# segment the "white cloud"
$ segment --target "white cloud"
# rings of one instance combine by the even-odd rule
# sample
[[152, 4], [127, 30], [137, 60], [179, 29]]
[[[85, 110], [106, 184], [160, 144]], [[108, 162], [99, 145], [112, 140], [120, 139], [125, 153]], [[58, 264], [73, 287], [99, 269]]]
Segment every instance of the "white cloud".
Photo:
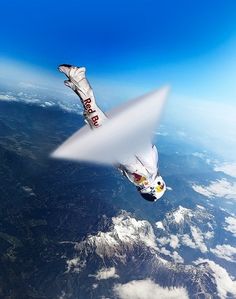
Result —
[[31, 195], [35, 196], [35, 194], [32, 188], [28, 186], [22, 186], [22, 189], [27, 193]]
[[103, 268], [101, 269], [96, 273], [95, 278], [98, 280], [103, 280], [111, 278], [119, 278], [119, 275], [116, 274], [116, 270], [115, 267], [110, 267], [112, 268]]
[[209, 222], [207, 222], [208, 227], [211, 229], [213, 229], [213, 227], [211, 223]]
[[177, 236], [175, 235], [170, 235], [170, 244], [169, 244], [173, 249], [174, 247], [174, 249], [179, 247], [179, 240]]
[[168, 236], [170, 237], [169, 238], [165, 237], [159, 238], [158, 241], [160, 244], [165, 245], [170, 244], [168, 245], [174, 249], [179, 247], [179, 240], [177, 236], [172, 234]]
[[204, 242], [204, 238], [202, 233], [200, 229], [196, 227], [192, 226], [191, 229], [192, 236], [195, 242], [197, 248], [199, 248], [202, 253], [204, 253], [208, 251], [206, 246]]
[[158, 244], [159, 243], [162, 245], [167, 245], [169, 243], [170, 239], [166, 237], [163, 237], [156, 240], [158, 240]]
[[182, 131], [177, 131], [177, 134], [181, 137], [186, 137], [187, 136], [186, 132]]
[[228, 175], [232, 177], [236, 178], [236, 163], [226, 163], [219, 165], [214, 168], [215, 171], [219, 171], [223, 172]]
[[177, 251], [173, 251], [172, 255], [171, 256], [175, 262], [176, 263], [184, 263], [184, 259], [181, 257]]
[[64, 96], [66, 95], [60, 96], [55, 96], [54, 98], [53, 91], [48, 95], [47, 96], [43, 95], [44, 94], [39, 95], [28, 90], [27, 89], [27, 93], [25, 92], [12, 92], [8, 91], [0, 94], [0, 101], [11, 102], [22, 102], [28, 104], [32, 104], [37, 105], [41, 107], [48, 107], [55, 106], [59, 107], [64, 110], [70, 112], [78, 113], [78, 114], [82, 115], [82, 106], [79, 104], [78, 99], [74, 100], [73, 99], [73, 98], [68, 100], [68, 98]]
[[67, 261], [67, 272], [69, 272], [72, 268], [74, 272], [79, 273], [84, 267], [85, 269], [86, 264], [86, 260], [81, 260], [81, 258], [79, 257], [75, 257], [75, 258], [68, 260]]
[[236, 262], [236, 248], [231, 246], [227, 244], [223, 244], [225, 245], [217, 245], [214, 249], [210, 249], [210, 251], [220, 258], [224, 259], [231, 262]]
[[6, 94], [0, 94], [0, 100], [7, 101], [15, 101], [16, 99], [16, 97], [12, 95]]
[[60, 297], [59, 295], [59, 299], [65, 299], [66, 297], [66, 295], [65, 291], [62, 291]]
[[227, 199], [236, 199], [236, 183], [231, 183], [229, 182], [225, 179], [220, 179], [222, 180], [212, 181], [209, 186], [193, 185], [192, 187], [194, 190], [195, 191], [205, 196], [210, 198], [215, 197], [224, 197]]
[[199, 152], [196, 152], [192, 153], [192, 155], [199, 158], [203, 160], [205, 160], [205, 161], [208, 165], [213, 163], [212, 159], [208, 158], [207, 157], [206, 153], [204, 152], [205, 153]]
[[206, 210], [204, 209], [206, 208], [200, 205], [196, 205], [197, 207], [198, 208], [202, 210]]
[[195, 152], [191, 154], [194, 156], [202, 159], [205, 157], [205, 154], [200, 152]]
[[147, 280], [137, 280], [131, 281], [125, 284], [117, 284], [113, 289], [117, 296], [118, 295], [120, 299], [157, 299], [155, 298], [162, 299], [171, 299], [180, 298], [184, 299], [189, 298], [188, 295], [187, 290], [184, 288], [164, 288], [149, 279], [145, 279]]
[[167, 136], [170, 135], [166, 132], [154, 132], [155, 135], [163, 136]]
[[225, 221], [228, 225], [225, 227], [225, 231], [226, 230], [230, 232], [236, 237], [236, 218], [234, 217], [227, 217], [226, 216]]
[[191, 231], [192, 238], [187, 234], [183, 234], [181, 237], [181, 243], [184, 245], [194, 249], [198, 249], [203, 253], [207, 252], [208, 250], [204, 242], [204, 237], [208, 239], [208, 238], [212, 237], [212, 233], [210, 232], [206, 232], [208, 233], [206, 237], [205, 233], [204, 236], [202, 232], [198, 227], [192, 226], [190, 227]]
[[230, 298], [226, 295], [229, 293], [233, 295], [235, 298], [236, 294], [236, 281], [231, 278], [228, 273], [225, 269], [214, 262], [207, 259], [199, 259], [194, 263], [197, 265], [199, 265], [203, 263], [208, 263], [208, 264], [212, 271], [216, 282], [217, 288], [220, 298], [224, 299], [225, 298]]
[[174, 263], [183, 263], [184, 261], [184, 259], [179, 255], [177, 251], [174, 251], [171, 253], [172, 252], [164, 247], [162, 247], [158, 249], [159, 252], [164, 255], [169, 256], [176, 262]]
[[208, 231], [204, 234], [205, 238], [206, 239], [210, 239], [214, 237], [214, 231]]
[[188, 234], [184, 234], [182, 237], [182, 244], [189, 247], [194, 249], [198, 247], [197, 246], [193, 241]]

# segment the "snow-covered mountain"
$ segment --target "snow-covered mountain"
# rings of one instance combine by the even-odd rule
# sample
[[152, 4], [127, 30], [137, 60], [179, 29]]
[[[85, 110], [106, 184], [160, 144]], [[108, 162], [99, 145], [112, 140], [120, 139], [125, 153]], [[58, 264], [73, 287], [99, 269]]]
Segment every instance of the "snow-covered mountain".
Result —
[[[74, 257], [67, 260], [67, 275], [72, 275], [78, 282], [87, 275], [90, 284], [95, 287], [86, 293], [96, 297], [102, 289], [104, 294], [104, 283], [109, 283], [109, 290], [106, 295], [115, 298], [136, 298], [134, 285], [142, 283], [143, 288], [153, 287], [151, 289], [160, 288], [165, 291], [175, 288], [186, 298], [226, 298], [227, 292], [230, 292], [236, 296], [235, 283], [229, 275], [226, 270], [210, 260], [198, 259], [191, 263], [184, 263], [184, 259], [180, 256], [179, 251], [180, 246], [186, 246], [186, 230], [189, 229], [192, 235], [194, 248], [204, 252], [204, 245], [199, 238], [207, 239], [196, 225], [193, 221], [193, 218], [198, 217], [198, 221], [205, 221], [208, 228], [214, 224], [212, 218], [203, 208], [199, 206], [194, 211], [181, 207], [171, 213], [168, 213], [162, 223], [158, 222], [155, 229], [147, 220], [138, 220], [130, 214], [124, 211], [112, 218], [112, 222], [106, 231], [100, 231], [94, 235], [88, 235], [83, 241], [79, 242], [74, 245]], [[226, 275], [229, 283], [222, 292], [221, 290], [221, 280], [218, 279], [219, 274], [218, 270]], [[172, 225], [179, 225], [179, 232], [176, 236], [168, 234]], [[160, 230], [165, 233], [165, 237], [158, 237], [154, 234]], [[125, 297], [126, 292], [131, 292], [134, 297]], [[172, 250], [166, 248], [167, 243]]]
[[[211, 243], [211, 240], [214, 236], [214, 229], [216, 225], [214, 218], [203, 206], [198, 205], [193, 209], [185, 208], [181, 206], [171, 212], [167, 213], [164, 219], [161, 221], [156, 222], [156, 234], [158, 237], [158, 242], [164, 246], [167, 246], [169, 250], [172, 250], [181, 247], [182, 250], [189, 250], [189, 248], [196, 249], [205, 254], [208, 250], [206, 245]], [[183, 256], [189, 256], [185, 251]]]

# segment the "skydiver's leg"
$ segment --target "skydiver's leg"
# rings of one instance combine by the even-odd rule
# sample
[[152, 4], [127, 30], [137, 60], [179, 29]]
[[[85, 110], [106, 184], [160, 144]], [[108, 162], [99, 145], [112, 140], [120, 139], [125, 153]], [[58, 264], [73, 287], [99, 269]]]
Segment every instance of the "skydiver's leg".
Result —
[[92, 129], [96, 128], [102, 125], [107, 118], [103, 111], [97, 106], [93, 91], [86, 77], [85, 73], [86, 69], [83, 67], [78, 67], [67, 65], [59, 65], [59, 70], [65, 74], [69, 79], [65, 81], [65, 85], [69, 87], [80, 97], [84, 110], [84, 115], [86, 123], [88, 123]]

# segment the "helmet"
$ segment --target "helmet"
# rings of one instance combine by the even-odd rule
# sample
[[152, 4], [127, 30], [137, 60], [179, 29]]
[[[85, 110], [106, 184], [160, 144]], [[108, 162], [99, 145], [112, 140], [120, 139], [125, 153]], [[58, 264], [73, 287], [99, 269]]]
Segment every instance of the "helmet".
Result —
[[151, 202], [155, 202], [156, 201], [156, 197], [150, 193], [146, 193], [139, 191], [141, 196], [146, 200]]
[[157, 175], [155, 179], [152, 185], [152, 186], [145, 188], [138, 188], [138, 190], [140, 193], [140, 194], [145, 200], [154, 202], [162, 197], [166, 190], [166, 185], [164, 181], [160, 175]]

